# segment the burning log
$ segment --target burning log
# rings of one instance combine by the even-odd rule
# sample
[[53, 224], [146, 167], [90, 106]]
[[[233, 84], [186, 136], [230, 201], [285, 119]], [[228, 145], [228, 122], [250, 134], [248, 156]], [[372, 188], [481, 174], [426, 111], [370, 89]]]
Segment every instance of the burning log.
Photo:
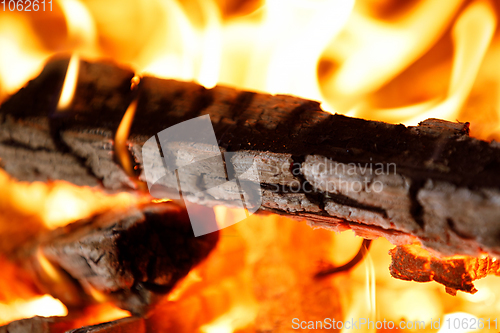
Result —
[[[188, 274], [190, 270], [210, 253], [218, 239], [218, 232], [200, 237], [194, 237], [186, 210], [172, 202], [157, 204], [148, 204], [123, 210], [112, 210], [93, 217], [76, 222], [43, 235], [33, 245], [20, 249], [17, 254], [19, 262], [33, 272], [41, 289], [52, 294], [70, 307], [96, 301], [111, 301], [120, 307], [136, 314], [145, 314], [155, 305], [160, 298], [170, 291], [181, 278]], [[214, 216], [201, 207], [206, 220], [215, 223]]]
[[435, 281], [445, 286], [448, 293], [455, 296], [458, 290], [474, 294], [477, 291], [472, 282], [477, 279], [484, 278], [489, 274], [500, 275], [500, 262], [487, 256], [476, 258], [463, 256], [446, 258], [438, 258], [422, 248], [417, 244], [409, 245], [398, 246], [390, 251], [392, 258], [392, 262], [390, 268], [390, 272], [393, 277], [404, 280], [423, 282]]
[[62, 333], [67, 332], [78, 333], [82, 333], [86, 332], [91, 333], [124, 332], [124, 333], [131, 332], [136, 333], [145, 332], [145, 324], [143, 318], [131, 317], [120, 319], [114, 321], [91, 326], [87, 326], [75, 329], [73, 329], [79, 325], [79, 320], [75, 318], [59, 317], [34, 317], [12, 322], [4, 326], [0, 327], [0, 333], [30, 333], [34, 332], [39, 333]]
[[[310, 225], [339, 231], [351, 229], [361, 236], [369, 238], [384, 236], [396, 244], [419, 241], [425, 246], [445, 255], [463, 254], [476, 256], [484, 252], [500, 256], [500, 226], [497, 222], [500, 217], [500, 149], [495, 142], [489, 143], [468, 137], [468, 124], [456, 124], [435, 120], [425, 121], [417, 127], [409, 127], [328, 114], [320, 109], [319, 103], [290, 96], [244, 92], [225, 87], [206, 89], [194, 83], [143, 77], [136, 91], [125, 89], [134, 72], [116, 66], [82, 62], [78, 86], [69, 112], [54, 113], [54, 99], [58, 98], [67, 60], [48, 64], [42, 74], [1, 106], [0, 155], [4, 169], [20, 180], [64, 179], [80, 185], [94, 185], [100, 182], [105, 188], [125, 190], [138, 187], [119, 166], [112, 154], [114, 150], [112, 141], [128, 104], [138, 93], [140, 97], [133, 122], [130, 126], [129, 146], [140, 180], [146, 181], [146, 171], [154, 176], [165, 175], [162, 186], [177, 188], [177, 178], [166, 175], [157, 145], [153, 150], [141, 149], [147, 140], [166, 128], [200, 115], [209, 115], [221, 151], [236, 152], [231, 159], [232, 164], [243, 169], [254, 163], [258, 170], [263, 210], [309, 220]], [[193, 182], [182, 188], [184, 198], [198, 203], [215, 204], [224, 202], [225, 194], [199, 196], [201, 177], [194, 177]], [[207, 148], [184, 142], [181, 148], [192, 154], [203, 153]]]
[[27, 333], [31, 332], [44, 333], [62, 333], [74, 327], [74, 322], [64, 317], [35, 317], [19, 320], [12, 322], [4, 326], [0, 327], [0, 333]]
[[68, 331], [68, 333], [110, 333], [114, 332], [131, 333], [142, 333], [146, 332], [146, 327], [144, 318], [131, 317], [133, 318], [126, 318], [106, 323], [99, 324], [97, 325], [84, 327]]

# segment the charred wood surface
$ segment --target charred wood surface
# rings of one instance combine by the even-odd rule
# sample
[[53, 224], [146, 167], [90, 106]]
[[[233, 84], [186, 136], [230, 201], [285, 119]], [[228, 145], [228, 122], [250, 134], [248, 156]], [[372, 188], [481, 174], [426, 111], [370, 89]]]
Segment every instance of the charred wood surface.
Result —
[[485, 277], [490, 274], [496, 275], [500, 275], [500, 262], [487, 256], [478, 258], [465, 257], [438, 258], [416, 245], [404, 245], [398, 246], [390, 251], [392, 259], [390, 270], [391, 275], [396, 278], [403, 280], [422, 282], [436, 281], [446, 287], [446, 291], [450, 294], [455, 295], [458, 290], [470, 293], [474, 293], [477, 291], [473, 284], [473, 281]]
[[[122, 210], [112, 210], [102, 214], [70, 224], [44, 235], [35, 244], [19, 250], [17, 260], [33, 273], [41, 289], [52, 294], [69, 306], [78, 306], [98, 301], [111, 301], [120, 307], [135, 314], [145, 314], [186, 275], [197, 264], [207, 256], [214, 247], [218, 239], [218, 232], [199, 237], [194, 236], [186, 210], [171, 201], [166, 203], [143, 205]], [[214, 216], [204, 206], [200, 212], [208, 220], [214, 221]]]
[[145, 333], [146, 331], [145, 319], [136, 317], [131, 317], [110, 322], [89, 326], [67, 331], [67, 333], [113, 333], [117, 332], [124, 333]]
[[109, 322], [90, 326], [86, 326], [79, 328], [75, 328], [85, 321], [85, 318], [78, 318], [72, 315], [65, 317], [35, 317], [14, 321], [6, 325], [0, 327], [0, 333], [85, 333], [106, 333], [110, 332], [133, 333], [142, 333], [146, 332], [145, 325], [145, 321], [143, 318], [133, 317], [124, 318]]
[[38, 316], [30, 318], [14, 321], [6, 325], [0, 327], [0, 333], [30, 333], [34, 332], [39, 333], [63, 333], [75, 327], [75, 321], [64, 317], [40, 317]]
[[[236, 152], [231, 161], [235, 166], [256, 165], [259, 171], [259, 181], [263, 199], [261, 209], [307, 220], [313, 226], [340, 230], [352, 229], [360, 235], [370, 238], [384, 236], [396, 244], [412, 242], [417, 239], [425, 246], [445, 255], [454, 254], [478, 255], [481, 251], [500, 256], [500, 145], [468, 137], [468, 124], [457, 124], [431, 119], [414, 128], [329, 114], [321, 110], [319, 103], [290, 96], [246, 92], [219, 86], [209, 90], [194, 83], [143, 77], [136, 91], [128, 89], [133, 71], [108, 64], [82, 62], [77, 92], [71, 110], [61, 113], [53, 112], [68, 61], [59, 60], [49, 63], [42, 74], [3, 104], [0, 110], [0, 158], [4, 169], [19, 180], [64, 179], [80, 185], [101, 185], [108, 189], [122, 190], [136, 187], [113, 157], [113, 137], [129, 102], [138, 95], [138, 106], [130, 132], [130, 152], [136, 164], [139, 179], [145, 180], [145, 169], [155, 176], [164, 175], [164, 186], [176, 189], [177, 179], [166, 174], [157, 147], [151, 150], [141, 149], [147, 140], [166, 128], [201, 115], [209, 114], [221, 152]], [[225, 203], [225, 192], [200, 195], [201, 184], [212, 180], [195, 177], [191, 184], [182, 190], [186, 199], [203, 204]], [[206, 153], [212, 148], [181, 141], [178, 148], [193, 156]], [[216, 170], [211, 173], [204, 170], [203, 174], [218, 177]]]

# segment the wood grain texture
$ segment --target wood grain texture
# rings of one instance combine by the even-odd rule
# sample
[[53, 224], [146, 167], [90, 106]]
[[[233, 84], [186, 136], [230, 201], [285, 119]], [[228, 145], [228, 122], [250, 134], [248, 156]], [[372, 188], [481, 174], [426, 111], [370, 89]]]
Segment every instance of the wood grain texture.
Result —
[[[79, 306], [98, 301], [108, 300], [120, 307], [135, 314], [145, 314], [185, 276], [196, 265], [207, 256], [216, 245], [218, 238], [218, 232], [199, 237], [194, 236], [187, 212], [184, 208], [172, 202], [157, 204], [145, 204], [125, 209], [115, 209], [65, 226], [43, 235], [33, 244], [26, 245], [18, 250], [17, 257], [18, 262], [32, 272], [41, 290], [51, 294], [60, 299], [68, 306]], [[201, 212], [206, 220], [216, 221], [212, 210], [200, 206]]]
[[[117, 75], [105, 74], [108, 84], [103, 89], [114, 94], [91, 90], [95, 95], [86, 92], [92, 84], [84, 82], [77, 92], [74, 110], [53, 119], [47, 105], [31, 104], [22, 109], [17, 102], [42, 93], [35, 89], [37, 79], [1, 106], [0, 155], [4, 169], [20, 180], [64, 179], [80, 185], [100, 185], [111, 190], [132, 190], [137, 188], [114, 160], [112, 139], [128, 102], [138, 96], [138, 108], [130, 131], [129, 148], [137, 167], [139, 179], [146, 181], [143, 163], [153, 174], [166, 176], [164, 186], [176, 189], [176, 177], [168, 177], [157, 149], [142, 150], [144, 143], [164, 129], [201, 115], [209, 115], [221, 152], [235, 152], [233, 165], [245, 166], [254, 163], [258, 168], [263, 201], [260, 211], [268, 211], [308, 220], [311, 225], [338, 231], [350, 229], [365, 237], [385, 236], [397, 245], [417, 240], [439, 254], [463, 254], [475, 256], [483, 252], [500, 256], [500, 148], [496, 142], [491, 143], [468, 137], [468, 124], [455, 124], [431, 119], [414, 128], [329, 114], [321, 110], [319, 103], [290, 96], [246, 92], [220, 86], [208, 89], [194, 83], [143, 77], [136, 91], [126, 90], [125, 83], [134, 73], [116, 66]], [[227, 193], [219, 192], [215, 195], [200, 194], [199, 190], [205, 188], [204, 178], [197, 179], [183, 189], [184, 199], [209, 205], [223, 203]], [[185, 153], [198, 154], [213, 148], [181, 141], [180, 146]], [[80, 71], [99, 73], [101, 64], [86, 63]], [[45, 70], [60, 78], [65, 73], [52, 63]]]

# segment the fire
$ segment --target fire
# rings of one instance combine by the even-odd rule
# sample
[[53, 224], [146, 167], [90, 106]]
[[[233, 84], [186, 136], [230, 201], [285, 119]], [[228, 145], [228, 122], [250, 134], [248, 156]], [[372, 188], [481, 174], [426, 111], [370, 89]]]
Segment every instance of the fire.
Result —
[[65, 78], [61, 92], [61, 95], [57, 107], [57, 111], [63, 111], [69, 108], [75, 92], [77, 84], [79, 67], [79, 58], [75, 53], [70, 60]]
[[48, 51], [42, 49], [39, 42], [36, 37], [36, 34], [30, 26], [28, 18], [23, 17], [2, 17], [6, 15], [1, 15], [0, 26], [0, 48], [3, 52], [0, 52], [0, 102], [9, 94], [12, 94], [20, 88], [36, 73], [42, 69], [43, 61], [49, 55]]
[[[47, 57], [59, 52], [73, 53], [57, 109], [63, 113], [69, 108], [77, 83], [79, 58], [84, 57], [102, 57], [133, 65], [138, 75], [147, 74], [170, 78], [196, 81], [208, 88], [222, 84], [253, 90], [295, 95], [320, 101], [326, 110], [365, 118], [412, 125], [431, 117], [471, 122], [472, 134], [483, 139], [499, 138], [500, 122], [500, 43], [497, 31], [498, 5], [492, 0], [406, 1], [376, 0], [330, 0], [204, 1], [150, 0], [138, 2], [54, 0], [54, 10], [42, 13], [43, 19], [25, 12], [0, 11], [0, 101], [17, 91], [28, 80], [38, 73]], [[445, 315], [461, 311], [492, 319], [500, 309], [500, 289], [494, 277], [478, 281], [478, 294], [452, 297], [433, 284], [416, 285], [392, 279], [387, 272], [389, 243], [383, 240], [376, 240], [366, 260], [351, 271], [319, 283], [308, 279], [317, 271], [318, 262], [325, 261], [341, 264], [357, 251], [355, 238], [311, 229], [305, 225], [274, 216], [263, 218], [252, 216], [244, 221], [223, 230], [220, 244], [210, 258], [191, 274], [171, 293], [163, 306], [166, 312], [197, 311], [201, 318], [192, 318], [193, 329], [208, 333], [237, 331], [250, 327], [264, 331], [276, 328], [288, 329], [291, 324], [281, 311], [287, 310], [312, 317], [326, 313], [337, 318], [364, 317], [374, 321], [378, 319], [418, 321], [447, 320]], [[0, 170], [0, 251], [5, 252], [39, 233], [117, 206], [125, 206], [149, 199], [126, 193], [106, 194], [96, 189], [75, 186], [64, 182], [18, 183]], [[0, 299], [2, 321], [42, 314], [65, 315], [67, 311], [58, 300], [30, 293], [24, 300]], [[136, 106], [135, 101], [128, 109], [115, 137], [116, 154], [125, 170], [132, 176], [133, 169], [126, 145]], [[127, 313], [103, 304], [93, 308], [96, 322], [124, 317]], [[215, 206], [218, 223], [222, 226], [231, 225], [233, 220], [248, 213]], [[53, 283], [61, 282], [61, 275], [41, 253], [39, 263]], [[314, 301], [319, 294], [329, 309], [316, 309]], [[96, 291], [93, 296], [100, 303], [106, 299]], [[336, 294], [324, 296], [323, 290]], [[13, 226], [11, 220], [22, 221]]]
[[26, 301], [18, 300], [8, 304], [0, 303], [0, 326], [11, 321], [36, 316], [48, 317], [53, 316], [66, 316], [68, 313], [67, 309], [59, 300], [55, 299], [49, 295], [37, 297]]
[[65, 316], [68, 312], [65, 306], [58, 300], [48, 295], [43, 295], [38, 292], [35, 286], [31, 284], [28, 274], [21, 270], [2, 256], [0, 256], [0, 262], [2, 269], [2, 274], [0, 277], [0, 326], [11, 321], [34, 316]]
[[134, 175], [131, 158], [127, 145], [127, 141], [129, 136], [130, 128], [131, 127], [137, 106], [137, 100], [134, 100], [128, 108], [117, 130], [115, 138], [115, 144], [114, 146], [116, 155], [117, 155], [121, 165], [126, 172], [129, 176], [134, 177]]

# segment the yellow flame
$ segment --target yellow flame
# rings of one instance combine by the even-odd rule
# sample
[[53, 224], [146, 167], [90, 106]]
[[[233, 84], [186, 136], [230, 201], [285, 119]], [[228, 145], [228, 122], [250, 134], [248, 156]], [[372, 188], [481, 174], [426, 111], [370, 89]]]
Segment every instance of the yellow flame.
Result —
[[[80, 187], [61, 181], [48, 184], [40, 182], [29, 183], [16, 181], [8, 176], [6, 172], [0, 169], [0, 188], [5, 190], [0, 192], [0, 208], [4, 214], [25, 221], [24, 229], [31, 223], [39, 222], [49, 229], [53, 229], [111, 208], [125, 207], [142, 202], [148, 201], [149, 197], [137, 197], [136, 195], [124, 192], [112, 195], [89, 187]], [[6, 232], [10, 226], [2, 224], [0, 219], [0, 231]], [[38, 230], [31, 225], [34, 233]], [[30, 220], [26, 216], [37, 218]]]
[[125, 171], [130, 176], [134, 175], [131, 159], [127, 146], [127, 142], [135, 114], [137, 106], [137, 100], [134, 100], [130, 105], [127, 110], [122, 119], [116, 133], [114, 149], [117, 156], [122, 166]]
[[195, 30], [186, 14], [181, 6], [177, 1], [171, 0], [159, 2], [162, 18], [155, 34], [151, 39], [151, 43], [144, 49], [138, 61], [141, 71], [154, 74], [161, 77], [166, 77], [187, 80], [193, 80], [195, 71], [195, 61], [197, 38]]
[[54, 316], [66, 316], [68, 313], [67, 308], [58, 300], [49, 295], [45, 295], [43, 296], [37, 297], [27, 300], [18, 300], [7, 304], [3, 303], [0, 303], [0, 325], [16, 320], [37, 316], [47, 317]]
[[187, 276], [179, 283], [177, 284], [173, 290], [169, 293], [167, 297], [168, 301], [177, 301], [189, 287], [198, 282], [202, 281], [202, 277], [200, 276], [199, 272], [196, 268], [192, 270], [191, 270]]
[[63, 12], [66, 19], [68, 31], [68, 39], [72, 45], [70, 45], [74, 50], [89, 56], [95, 55], [95, 50], [97, 38], [97, 30], [92, 15], [85, 4], [77, 0], [57, 0], [58, 3]]
[[248, 308], [244, 306], [235, 306], [229, 311], [224, 314], [211, 323], [204, 325], [200, 327], [200, 331], [204, 333], [232, 333], [236, 330], [245, 327], [254, 321], [256, 313], [254, 308]]
[[402, 122], [408, 125], [416, 125], [427, 118], [440, 118], [452, 121], [458, 120], [458, 113], [469, 95], [483, 59], [493, 36], [497, 22], [491, 3], [487, 1], [477, 1], [467, 7], [454, 24], [452, 34], [454, 46], [453, 68], [447, 95], [444, 99], [437, 97], [429, 101], [405, 107], [385, 110], [375, 110], [368, 105], [358, 105], [358, 109], [352, 115], [391, 122]]
[[68, 109], [71, 103], [76, 90], [78, 79], [79, 66], [80, 60], [78, 55], [73, 54], [70, 59], [67, 70], [61, 93], [57, 108], [58, 111], [62, 111]]
[[206, 23], [205, 27], [201, 32], [201, 52], [200, 69], [197, 78], [198, 82], [208, 88], [214, 87], [218, 81], [219, 77], [221, 63], [222, 41], [222, 30], [221, 21], [222, 19], [217, 5], [211, 0], [199, 0], [198, 2], [202, 9]]
[[52, 281], [57, 282], [62, 282], [62, 276], [60, 272], [58, 270], [45, 256], [40, 249], [37, 252], [36, 256], [39, 263], [43, 270]]
[[121, 309], [110, 303], [100, 303], [102, 304], [92, 305], [84, 309], [84, 314], [82, 320], [82, 326], [87, 325], [94, 325], [116, 320], [123, 318], [129, 317], [131, 316], [130, 312]]
[[467, 7], [466, 9], [460, 16], [453, 28], [453, 38], [455, 45], [455, 55], [453, 59], [453, 69], [447, 99], [436, 107], [423, 114], [419, 114], [415, 117], [405, 122], [409, 125], [415, 125], [419, 122], [431, 117], [435, 117], [455, 121], [455, 117], [469, 95], [486, 52], [491, 41], [496, 27], [497, 21], [492, 4], [488, 1], [476, 1]]
[[85, 288], [87, 292], [91, 295], [93, 299], [99, 303], [103, 303], [107, 301], [108, 301], [108, 297], [104, 294], [100, 292], [90, 285], [86, 285]]
[[352, 108], [367, 94], [377, 89], [394, 77], [431, 47], [444, 32], [463, 0], [452, 0], [444, 2], [438, 2], [431, 0], [426, 0], [418, 2], [411, 12], [394, 21], [383, 21], [366, 15], [359, 11], [354, 12], [346, 26], [342, 38], [333, 43], [327, 52], [325, 56], [342, 64], [332, 77], [325, 81], [322, 88], [327, 100], [343, 112]]
[[0, 22], [0, 102], [9, 94], [13, 94], [38, 72], [41, 70], [45, 59], [50, 53], [46, 51], [40, 46], [35, 34], [28, 21], [20, 17], [11, 17], [3, 15]]
[[173, 200], [170, 199], [154, 199], [150, 201], [153, 203], [163, 203], [168, 202]]
[[[376, 278], [375, 271], [373, 263], [372, 256], [365, 249], [365, 256], [364, 260], [366, 279], [366, 302], [368, 309], [368, 315], [370, 320], [375, 322], [376, 320], [377, 309], [376, 304], [376, 286], [375, 288]], [[372, 330], [375, 331], [375, 329]]]
[[104, 209], [114, 207], [125, 207], [130, 205], [139, 201], [136, 197], [125, 192], [113, 195], [109, 195], [94, 189], [82, 187], [81, 188], [65, 183], [61, 182], [48, 193], [44, 201], [44, 206], [41, 213], [46, 226], [50, 228], [54, 228], [65, 225], [78, 219], [83, 218]]
[[264, 80], [264, 84], [260, 88], [272, 93], [284, 93], [302, 96], [320, 101], [321, 97], [316, 70], [321, 55], [328, 44], [340, 31], [348, 19], [355, 1], [340, 1], [320, 0], [316, 1], [298, 0], [268, 0], [264, 8], [266, 12], [264, 21], [261, 25], [258, 49], [263, 55], [257, 54], [257, 58], [264, 58], [264, 61], [257, 65], [259, 69], [250, 73], [250, 80]]

